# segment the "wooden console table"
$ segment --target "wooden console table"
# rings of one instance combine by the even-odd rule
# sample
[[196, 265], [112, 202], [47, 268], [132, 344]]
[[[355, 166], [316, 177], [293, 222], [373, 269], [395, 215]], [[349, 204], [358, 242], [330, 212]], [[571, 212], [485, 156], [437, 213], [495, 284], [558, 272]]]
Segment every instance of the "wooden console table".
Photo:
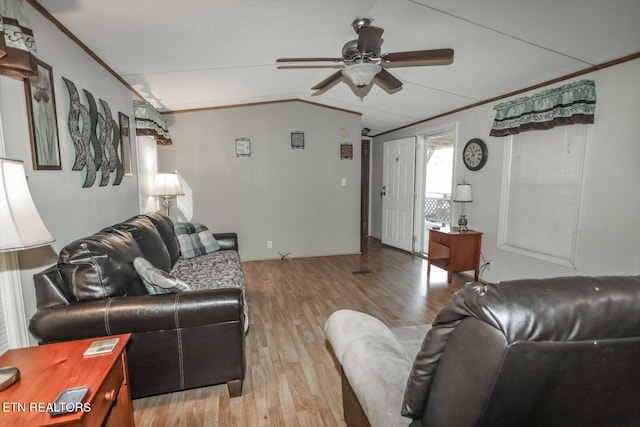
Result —
[[[0, 357], [0, 366], [16, 366], [20, 371], [20, 380], [0, 392], [0, 426], [134, 426], [133, 411], [128, 386], [128, 379], [125, 348], [131, 334], [123, 334], [109, 337], [73, 341], [9, 350]], [[86, 404], [81, 411], [69, 414], [53, 416], [48, 413], [48, 409], [64, 389], [89, 385], [89, 391], [83, 400]], [[121, 338], [116, 347], [111, 353], [86, 357], [82, 354], [93, 341], [117, 337]]]
[[452, 283], [452, 277], [454, 272], [458, 272], [471, 270], [475, 270], [474, 280], [478, 281], [479, 277], [481, 242], [482, 233], [474, 230], [460, 231], [456, 227], [438, 229], [429, 229], [428, 256], [428, 267], [427, 271], [429, 275], [432, 264], [445, 270], [448, 272], [448, 283]]

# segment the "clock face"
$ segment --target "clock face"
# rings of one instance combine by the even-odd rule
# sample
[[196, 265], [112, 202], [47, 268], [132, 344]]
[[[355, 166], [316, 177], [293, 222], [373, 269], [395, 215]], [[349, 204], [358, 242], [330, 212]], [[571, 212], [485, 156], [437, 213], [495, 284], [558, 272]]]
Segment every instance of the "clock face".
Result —
[[488, 152], [486, 144], [480, 139], [474, 138], [467, 142], [462, 153], [463, 159], [464, 164], [469, 170], [476, 171], [482, 168], [485, 164], [487, 160]]

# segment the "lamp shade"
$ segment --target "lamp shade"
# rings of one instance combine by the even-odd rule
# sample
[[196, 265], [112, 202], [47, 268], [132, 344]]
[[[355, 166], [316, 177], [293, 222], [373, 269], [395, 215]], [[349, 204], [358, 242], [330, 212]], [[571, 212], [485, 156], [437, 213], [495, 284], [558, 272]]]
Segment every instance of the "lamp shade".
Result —
[[160, 173], [156, 175], [154, 183], [154, 187], [150, 195], [155, 196], [170, 196], [185, 195], [184, 191], [179, 181], [177, 173]]
[[0, 158], [0, 252], [4, 252], [31, 248], [45, 245], [54, 241], [39, 215], [31, 196], [27, 182], [22, 161]]
[[381, 66], [376, 64], [368, 63], [358, 63], [342, 68], [342, 74], [350, 80], [353, 85], [359, 88], [363, 88], [369, 85], [374, 77], [381, 71]]
[[455, 193], [454, 202], [472, 202], [471, 184], [465, 183], [461, 184], [457, 184]]

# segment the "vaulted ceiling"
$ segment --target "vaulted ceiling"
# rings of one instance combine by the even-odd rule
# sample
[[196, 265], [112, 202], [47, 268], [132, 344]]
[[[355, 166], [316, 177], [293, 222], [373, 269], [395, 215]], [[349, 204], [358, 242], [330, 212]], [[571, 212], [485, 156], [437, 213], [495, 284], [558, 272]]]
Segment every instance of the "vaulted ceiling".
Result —
[[[37, 0], [43, 7], [127, 82], [161, 111], [194, 109], [297, 98], [362, 113], [364, 127], [370, 128], [373, 135], [640, 52], [640, 0], [634, 0], [320, 0]], [[451, 48], [456, 52], [452, 65], [393, 68], [388, 70], [403, 83], [402, 89], [391, 94], [375, 84], [364, 95], [343, 80], [317, 95], [311, 88], [334, 72], [337, 68], [279, 68], [275, 60], [280, 57], [340, 57], [344, 43], [357, 37], [350, 23], [357, 17], [371, 17], [373, 25], [384, 28], [382, 52]], [[332, 63], [299, 64], [337, 66]]]

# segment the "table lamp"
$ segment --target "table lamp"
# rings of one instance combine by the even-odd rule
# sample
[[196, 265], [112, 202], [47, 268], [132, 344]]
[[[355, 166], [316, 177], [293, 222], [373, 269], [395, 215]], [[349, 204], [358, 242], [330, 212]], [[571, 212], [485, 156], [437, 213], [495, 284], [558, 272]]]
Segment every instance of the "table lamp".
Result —
[[462, 184], [457, 184], [455, 193], [454, 202], [462, 203], [461, 212], [458, 222], [459, 231], [468, 231], [468, 222], [465, 213], [465, 204], [473, 201], [472, 197], [471, 188], [471, 184], [467, 183], [464, 180]]
[[[22, 161], [0, 158], [0, 256], [5, 256], [4, 252], [10, 252], [44, 246], [54, 241], [39, 215], [31, 196], [27, 182]], [[18, 380], [20, 375], [19, 370], [15, 367], [0, 367], [0, 390], [7, 388]]]
[[171, 199], [172, 197], [185, 194], [183, 189], [179, 181], [178, 174], [176, 173], [158, 173], [155, 178], [154, 187], [150, 195], [155, 196], [162, 196], [163, 200], [162, 203], [166, 210], [166, 215], [169, 216], [171, 204]]

